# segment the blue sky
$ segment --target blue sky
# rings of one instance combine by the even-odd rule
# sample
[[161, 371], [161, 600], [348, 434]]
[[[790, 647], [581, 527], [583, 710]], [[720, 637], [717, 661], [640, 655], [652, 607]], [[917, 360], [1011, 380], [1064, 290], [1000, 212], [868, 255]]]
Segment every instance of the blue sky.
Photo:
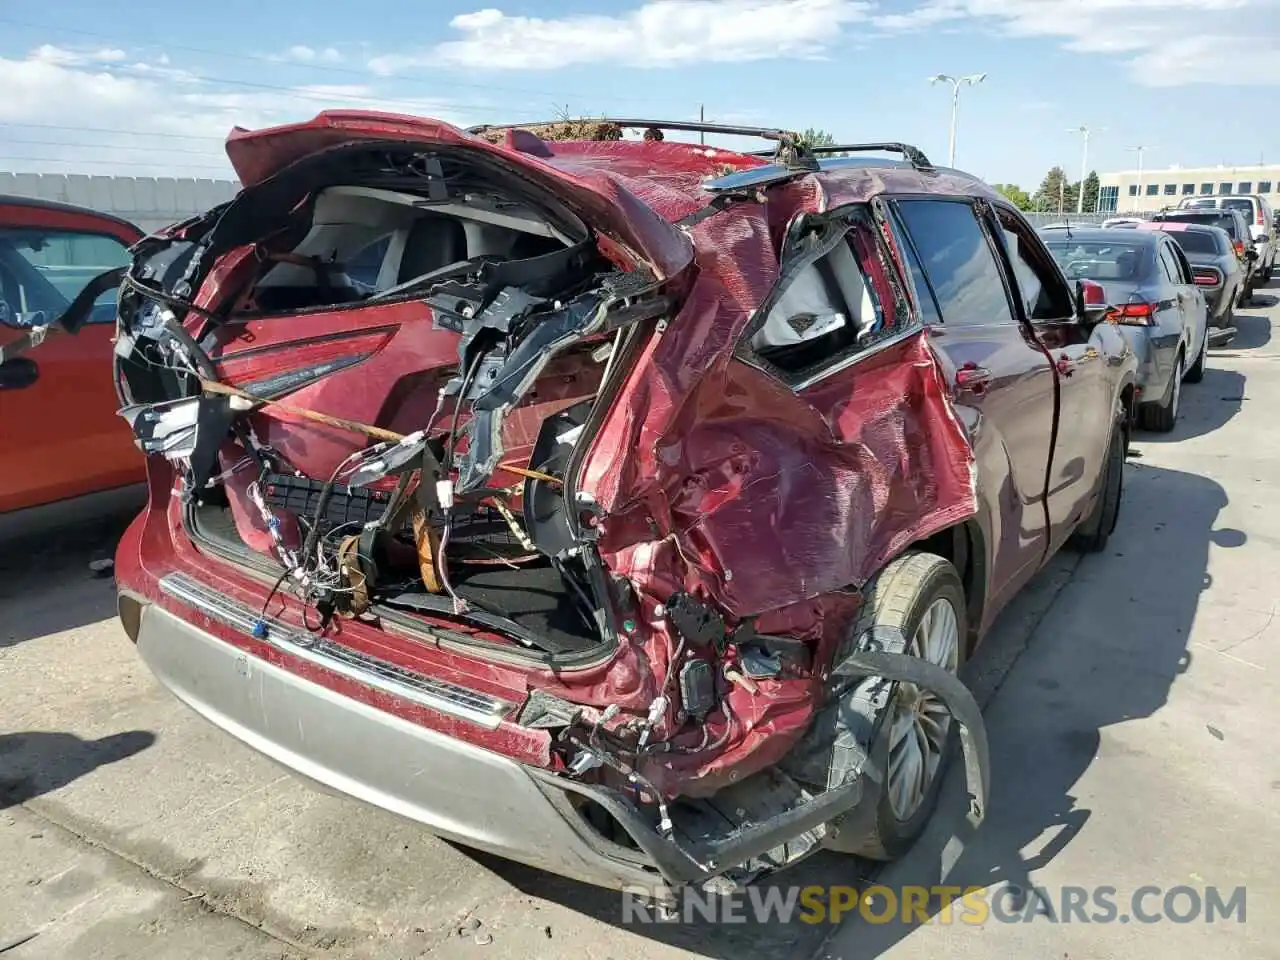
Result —
[[47, 4], [0, 3], [0, 170], [203, 176], [228, 174], [219, 141], [233, 124], [255, 127], [305, 118], [327, 107], [367, 106], [467, 123], [545, 119], [561, 112], [695, 119], [702, 103], [708, 120], [828, 130], [842, 140], [907, 140], [946, 162], [950, 88], [929, 85], [929, 75], [987, 73], [986, 82], [961, 94], [957, 164], [993, 182], [1014, 181], [1032, 191], [1053, 163], [1078, 176], [1082, 139], [1067, 128], [1093, 127], [1089, 166], [1102, 171], [1132, 168], [1134, 145], [1146, 145], [1146, 166], [1280, 162], [1280, 125], [1273, 120], [1280, 84], [1280, 0], [731, 0], [381, 1], [311, 0], [304, 5], [242, 0], [195, 4], [143, 0], [107, 5], [98, 0], [63, 0]]

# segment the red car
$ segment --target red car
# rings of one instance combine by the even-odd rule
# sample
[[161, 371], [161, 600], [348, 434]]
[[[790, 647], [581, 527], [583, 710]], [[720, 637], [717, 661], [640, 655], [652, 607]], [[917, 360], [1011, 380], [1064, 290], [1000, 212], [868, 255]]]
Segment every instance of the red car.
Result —
[[[592, 882], [673, 888], [714, 878], [743, 883], [825, 847], [889, 859], [909, 847], [933, 810], [949, 744], [963, 743], [973, 819], [982, 816], [987, 774], [981, 715], [956, 673], [1000, 608], [1068, 539], [1100, 549], [1117, 521], [1135, 364], [1088, 281], [1070, 287], [1029, 224], [992, 189], [901, 144], [840, 145], [850, 156], [824, 160], [784, 131], [616, 121], [591, 141], [548, 142], [528, 130], [460, 129], [432, 120], [343, 110], [283, 128], [233, 132], [226, 147], [245, 189], [234, 201], [141, 243], [120, 295], [118, 369], [128, 418], [149, 455], [150, 504], [118, 546], [121, 620], [150, 668], [177, 696], [221, 728], [307, 777], [418, 821], [446, 838]], [[661, 138], [619, 139], [624, 127], [762, 135], [777, 145], [769, 159]]]
[[[128, 427], [116, 414], [119, 405], [110, 370], [116, 314], [114, 285], [109, 285], [83, 307], [84, 326], [76, 337], [53, 334], [37, 348], [7, 361], [0, 369], [0, 414], [3, 418], [4, 441], [0, 445], [0, 515], [16, 524], [18, 511], [66, 501], [143, 483], [146, 468]], [[0, 195], [0, 351], [10, 350], [34, 329], [55, 323], [98, 275], [131, 262], [128, 248], [144, 234], [125, 220], [90, 210], [42, 200]]]

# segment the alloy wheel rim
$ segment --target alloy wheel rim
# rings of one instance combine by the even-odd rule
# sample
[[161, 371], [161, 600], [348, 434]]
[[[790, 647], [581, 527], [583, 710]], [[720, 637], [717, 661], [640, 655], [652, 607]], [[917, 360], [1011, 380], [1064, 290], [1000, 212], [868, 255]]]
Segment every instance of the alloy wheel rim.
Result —
[[[899, 685], [890, 726], [887, 789], [892, 810], [899, 821], [909, 820], [921, 807], [939, 768], [949, 733], [951, 718], [942, 700], [932, 693], [904, 681]], [[954, 674], [958, 670], [959, 648], [958, 618], [952, 603], [944, 598], [937, 598], [926, 610], [909, 643], [907, 653], [935, 664]]]
[[1171, 401], [1171, 412], [1176, 419], [1179, 409], [1181, 388], [1184, 371], [1184, 362], [1180, 357], [1176, 367], [1173, 385], [1173, 395]]

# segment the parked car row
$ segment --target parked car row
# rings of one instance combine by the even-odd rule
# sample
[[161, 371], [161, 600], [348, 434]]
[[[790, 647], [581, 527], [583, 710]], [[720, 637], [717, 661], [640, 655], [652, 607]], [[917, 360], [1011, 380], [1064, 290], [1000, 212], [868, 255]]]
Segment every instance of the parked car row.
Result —
[[990, 777], [980, 710], [956, 675], [1007, 602], [1060, 549], [1103, 550], [1120, 516], [1126, 451], [1134, 428], [1172, 429], [1183, 383], [1204, 375], [1210, 318], [1228, 317], [1244, 275], [1228, 262], [1223, 229], [1167, 220], [1132, 229], [1036, 229], [993, 188], [902, 143], [812, 147], [776, 130], [651, 122], [643, 128], [761, 136], [777, 147], [768, 157], [660, 138], [553, 141], [539, 128], [462, 130], [440, 122], [344, 110], [299, 125], [232, 134], [227, 151], [244, 187], [231, 203], [133, 244], [115, 308], [115, 349], [101, 351], [102, 377], [147, 462], [150, 501], [118, 545], [120, 621], [157, 679], [210, 722], [310, 779], [416, 820], [446, 838], [597, 884], [645, 886], [665, 895], [690, 884], [742, 885], [824, 849], [892, 860], [910, 847], [934, 812], [948, 757], [962, 750], [970, 821], [984, 816]]
[[1182, 383], [1202, 381], [1208, 354], [1210, 306], [1201, 286], [1217, 279], [1219, 290], [1228, 280], [1217, 267], [1194, 266], [1185, 250], [1198, 244], [1187, 237], [1212, 236], [1209, 231], [1225, 236], [1219, 228], [1192, 227], [1182, 222], [1141, 223], [1130, 229], [1047, 227], [1039, 231], [1069, 279], [1090, 279], [1103, 285], [1112, 308], [1111, 320], [1123, 332], [1139, 360], [1137, 380], [1138, 420], [1146, 428], [1166, 432], [1173, 429], [1178, 419]]
[[1274, 274], [1276, 261], [1280, 254], [1280, 240], [1277, 236], [1275, 216], [1269, 200], [1260, 194], [1210, 197], [1188, 197], [1181, 202], [1179, 209], [1183, 211], [1236, 211], [1244, 219], [1248, 230], [1247, 237], [1252, 239], [1256, 271], [1263, 283], [1269, 281]]
[[1233, 253], [1242, 279], [1233, 306], [1246, 305], [1254, 291], [1272, 278], [1280, 248], [1273, 210], [1267, 198], [1259, 195], [1237, 195], [1228, 197], [1187, 197], [1179, 206], [1157, 212], [1146, 218], [1134, 217], [1115, 217], [1102, 222], [1104, 227], [1132, 228], [1145, 223], [1183, 223], [1219, 228], [1226, 234], [1227, 245]]

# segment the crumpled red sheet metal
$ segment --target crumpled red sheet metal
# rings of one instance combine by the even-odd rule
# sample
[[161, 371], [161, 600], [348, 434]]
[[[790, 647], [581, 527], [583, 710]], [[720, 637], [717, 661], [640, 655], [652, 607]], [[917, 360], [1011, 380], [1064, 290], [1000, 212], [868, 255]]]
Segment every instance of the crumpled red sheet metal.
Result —
[[[693, 233], [701, 274], [680, 314], [641, 359], [597, 437], [578, 484], [604, 507], [608, 519], [599, 548], [605, 565], [634, 584], [644, 606], [643, 650], [627, 646], [618, 658], [643, 657], [656, 683], [662, 684], [677, 640], [659, 610], [672, 593], [683, 589], [713, 604], [733, 622], [758, 614], [757, 628], [807, 639], [813, 666], [760, 683], [756, 695], [732, 686], [704, 730], [682, 734], [676, 743], [690, 752], [656, 754], [641, 767], [663, 793], [700, 796], [774, 763], [804, 734], [817, 704], [823, 671], [857, 608], [856, 589], [903, 547], [976, 513], [970, 444], [951, 406], [948, 386], [924, 331], [914, 332], [797, 395], [778, 379], [731, 357], [745, 325], [778, 278], [777, 255], [767, 210], [746, 204], [707, 220]], [[888, 279], [873, 267], [871, 281], [885, 304]]]

